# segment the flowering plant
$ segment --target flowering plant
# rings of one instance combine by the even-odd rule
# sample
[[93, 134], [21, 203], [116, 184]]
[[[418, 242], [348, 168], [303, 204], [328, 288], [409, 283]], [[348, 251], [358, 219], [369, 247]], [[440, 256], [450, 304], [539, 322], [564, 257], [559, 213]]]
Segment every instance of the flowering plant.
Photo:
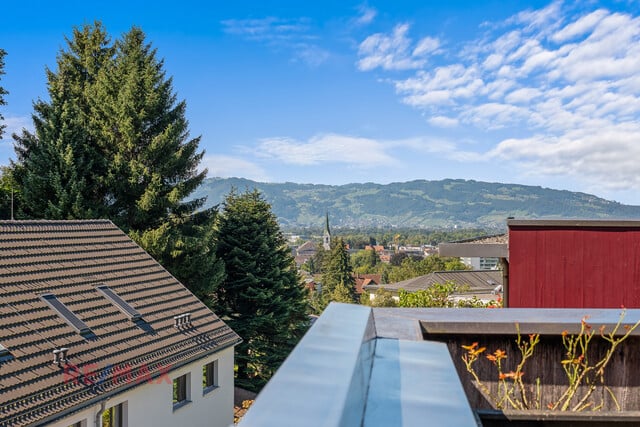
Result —
[[[590, 360], [589, 346], [596, 334], [586, 316], [581, 320], [580, 331], [576, 334], [570, 334], [566, 330], [561, 333], [565, 356], [560, 362], [568, 384], [557, 400], [547, 403], [547, 409], [565, 411], [599, 410], [603, 408], [605, 396], [609, 396], [620, 411], [620, 406], [612, 390], [605, 384], [604, 373], [617, 349], [640, 324], [640, 320], [632, 325], [622, 325], [626, 312], [624, 308], [616, 324], [608, 334], [604, 325], [599, 328], [599, 335], [608, 345], [604, 355], [594, 360]], [[526, 363], [532, 358], [535, 348], [540, 341], [539, 333], [528, 335], [528, 340], [521, 337], [518, 323], [516, 325], [517, 337], [515, 342], [520, 354], [515, 370], [504, 371], [503, 362], [508, 356], [505, 350], [498, 349], [484, 357], [495, 366], [497, 373], [497, 387], [492, 391], [479, 377], [474, 366], [481, 358], [480, 355], [486, 351], [486, 347], [480, 347], [477, 342], [461, 346], [467, 352], [462, 355], [463, 363], [477, 386], [493, 403], [497, 409], [516, 409], [521, 410], [541, 408], [541, 389], [539, 377], [534, 380], [535, 387], [526, 387], [523, 381]], [[598, 389], [602, 390], [600, 401], [594, 400], [594, 392]]]

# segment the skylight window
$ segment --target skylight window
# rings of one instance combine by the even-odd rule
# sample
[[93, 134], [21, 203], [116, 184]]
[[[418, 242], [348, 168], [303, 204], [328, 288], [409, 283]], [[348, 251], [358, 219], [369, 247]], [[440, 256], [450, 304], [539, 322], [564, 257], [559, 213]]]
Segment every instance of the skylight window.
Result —
[[10, 354], [9, 350], [1, 344], [0, 345], [0, 357], [5, 356]]
[[106, 285], [101, 285], [96, 287], [103, 295], [113, 303], [126, 315], [133, 321], [141, 320], [142, 317], [140, 313]]
[[49, 293], [41, 295], [41, 298], [55, 311], [72, 327], [78, 331], [82, 335], [91, 333], [90, 328], [67, 307], [61, 302], [57, 298], [54, 294]]

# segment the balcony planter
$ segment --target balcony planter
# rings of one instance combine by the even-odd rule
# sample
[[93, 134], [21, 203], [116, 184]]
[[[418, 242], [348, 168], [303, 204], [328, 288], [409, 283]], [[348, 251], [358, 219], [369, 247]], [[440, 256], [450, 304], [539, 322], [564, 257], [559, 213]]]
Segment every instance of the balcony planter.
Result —
[[[484, 427], [517, 426], [549, 426], [568, 427], [591, 426], [640, 426], [640, 380], [637, 374], [637, 368], [640, 364], [640, 337], [630, 336], [617, 350], [605, 371], [605, 384], [616, 397], [618, 404], [605, 392], [601, 390], [591, 396], [597, 403], [604, 402], [602, 410], [565, 411], [500, 409], [495, 407], [491, 400], [476, 385], [461, 359], [465, 351], [460, 345], [478, 342], [487, 347], [487, 354], [499, 349], [504, 349], [509, 356], [504, 361], [505, 372], [512, 370], [520, 359], [515, 343], [516, 335], [469, 335], [457, 334], [440, 338], [446, 342], [471, 406]], [[541, 337], [534, 356], [525, 366], [523, 380], [529, 389], [533, 391], [535, 378], [540, 378], [541, 396], [540, 407], [546, 407], [547, 403], [556, 401], [566, 389], [567, 379], [560, 363], [564, 356], [561, 337], [551, 334]], [[495, 394], [498, 386], [496, 367], [489, 363], [479, 363], [477, 367], [477, 373], [482, 382]], [[594, 338], [589, 347], [590, 360], [598, 360], [607, 348], [607, 343]], [[576, 396], [583, 396], [584, 389], [580, 389]], [[431, 334], [430, 339], [436, 338]]]

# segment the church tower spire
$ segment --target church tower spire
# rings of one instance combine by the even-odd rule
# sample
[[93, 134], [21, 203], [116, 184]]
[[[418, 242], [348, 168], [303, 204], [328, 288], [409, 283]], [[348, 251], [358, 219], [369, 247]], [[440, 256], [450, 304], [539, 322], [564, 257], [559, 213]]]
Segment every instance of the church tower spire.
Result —
[[331, 242], [331, 235], [329, 226], [329, 222], [328, 211], [326, 213], [326, 218], [325, 227], [323, 235], [323, 246], [325, 250], [330, 250]]

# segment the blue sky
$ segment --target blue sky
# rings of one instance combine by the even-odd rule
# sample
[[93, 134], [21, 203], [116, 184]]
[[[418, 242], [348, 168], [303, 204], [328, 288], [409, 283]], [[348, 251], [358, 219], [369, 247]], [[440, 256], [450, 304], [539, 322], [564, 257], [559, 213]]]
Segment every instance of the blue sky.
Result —
[[[354, 182], [386, 183], [419, 179], [459, 178], [532, 185], [585, 192], [625, 203], [640, 204], [640, 3], [635, 1], [411, 1], [233, 2], [183, 0], [144, 2], [10, 2], [1, 6], [0, 47], [7, 51], [5, 73], [0, 82], [10, 93], [2, 110], [9, 133], [31, 125], [32, 101], [47, 97], [44, 67], [55, 69], [55, 58], [73, 27], [100, 19], [114, 39], [134, 25], [142, 28], [164, 62], [179, 99], [185, 99], [192, 137], [201, 134], [209, 176], [240, 176], [260, 181], [338, 184]], [[8, 135], [0, 143], [0, 165], [13, 157], [12, 141]]]

